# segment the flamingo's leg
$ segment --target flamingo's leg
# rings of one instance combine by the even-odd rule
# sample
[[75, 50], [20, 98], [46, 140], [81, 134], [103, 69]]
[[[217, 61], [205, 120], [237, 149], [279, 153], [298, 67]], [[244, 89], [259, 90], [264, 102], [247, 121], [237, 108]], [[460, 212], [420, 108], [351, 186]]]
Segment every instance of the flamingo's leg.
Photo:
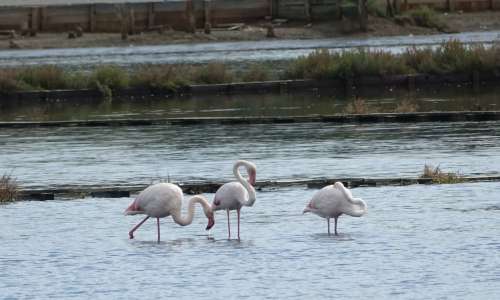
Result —
[[330, 218], [328, 217], [325, 219], [327, 220], [328, 234], [329, 236], [330, 234]]
[[335, 217], [334, 219], [335, 223], [334, 224], [335, 226], [334, 227], [335, 235], [338, 235], [337, 228], [337, 221], [338, 217]]
[[132, 239], [134, 238], [133, 233], [146, 221], [149, 217], [150, 216], [146, 216], [143, 220], [129, 231], [129, 238]]
[[228, 239], [232, 238], [231, 237], [230, 223], [229, 214], [229, 209], [227, 209], [227, 216], [228, 232]]
[[160, 219], [161, 218], [157, 217], [157, 240], [159, 244], [160, 242]]
[[240, 240], [240, 209], [237, 209], [237, 213], [238, 225], [238, 240]]

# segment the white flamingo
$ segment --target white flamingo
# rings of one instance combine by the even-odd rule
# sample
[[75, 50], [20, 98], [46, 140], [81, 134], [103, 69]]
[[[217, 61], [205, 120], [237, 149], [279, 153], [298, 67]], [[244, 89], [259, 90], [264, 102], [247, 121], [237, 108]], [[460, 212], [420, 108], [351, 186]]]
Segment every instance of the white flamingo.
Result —
[[[228, 239], [231, 238], [229, 215], [229, 210], [236, 210], [238, 218], [238, 239], [240, 239], [240, 211], [243, 206], [253, 206], [256, 199], [256, 195], [254, 187], [256, 179], [256, 165], [250, 162], [243, 160], [237, 160], [233, 167], [233, 173], [238, 181], [226, 183], [219, 188], [215, 194], [212, 206], [213, 211], [220, 210], [227, 210], [228, 228]], [[239, 171], [239, 167], [245, 167], [248, 175], [248, 181], [243, 178]]]
[[143, 190], [125, 211], [125, 215], [130, 215], [143, 214], [147, 215], [142, 221], [131, 229], [129, 233], [130, 240], [134, 238], [134, 233], [145, 221], [151, 217], [157, 218], [157, 230], [158, 242], [160, 242], [160, 226], [159, 219], [171, 215], [174, 221], [181, 226], [185, 226], [192, 223], [195, 209], [195, 203], [199, 203], [203, 207], [204, 213], [208, 219], [208, 223], [206, 230], [210, 229], [214, 224], [213, 211], [208, 201], [203, 196], [199, 195], [193, 196], [189, 201], [187, 215], [181, 216], [181, 210], [183, 195], [181, 188], [174, 184], [168, 183], [159, 183], [150, 186]]
[[345, 214], [355, 217], [359, 217], [363, 215], [367, 212], [367, 205], [361, 198], [353, 198], [352, 193], [340, 182], [335, 182], [335, 184], [326, 186], [316, 193], [303, 211], [303, 213], [310, 212], [327, 219], [328, 227], [328, 233], [330, 236], [330, 218], [334, 217], [335, 223], [335, 235], [338, 235], [337, 230], [337, 220], [340, 215]]

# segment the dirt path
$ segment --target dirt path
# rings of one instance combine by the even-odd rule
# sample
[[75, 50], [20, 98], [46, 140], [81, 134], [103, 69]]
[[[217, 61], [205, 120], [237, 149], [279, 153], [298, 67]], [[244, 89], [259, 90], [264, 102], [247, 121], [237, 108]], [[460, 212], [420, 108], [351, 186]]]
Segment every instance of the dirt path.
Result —
[[[14, 48], [27, 49], [68, 48], [93, 47], [127, 46], [177, 44], [178, 43], [226, 41], [248, 41], [265, 40], [267, 32], [264, 21], [251, 24], [247, 24], [238, 30], [220, 30], [214, 29], [211, 34], [205, 34], [201, 31], [194, 34], [170, 30], [162, 33], [148, 32], [130, 36], [127, 41], [122, 41], [119, 34], [101, 33], [91, 34], [87, 33], [82, 37], [74, 39], [68, 39], [68, 33], [47, 33], [39, 34], [35, 37], [17, 37], [13, 43], [5, 37], [0, 37], [0, 49], [10, 49]], [[276, 39], [303, 39], [341, 37], [357, 37], [362, 38], [380, 36], [407, 35], [427, 35], [440, 33], [435, 29], [412, 26], [401, 26], [387, 19], [370, 16], [368, 32], [359, 32], [355, 23], [347, 21], [304, 23], [295, 22], [282, 24], [275, 27]], [[464, 14], [456, 13], [452, 14], [442, 13], [441, 18], [452, 32], [481, 31], [500, 30], [500, 12], [477, 12]]]

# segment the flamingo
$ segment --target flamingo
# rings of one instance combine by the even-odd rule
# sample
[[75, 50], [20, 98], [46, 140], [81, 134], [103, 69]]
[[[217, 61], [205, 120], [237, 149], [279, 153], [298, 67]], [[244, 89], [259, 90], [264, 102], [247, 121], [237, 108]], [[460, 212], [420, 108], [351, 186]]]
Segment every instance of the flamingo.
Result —
[[342, 214], [346, 214], [355, 217], [359, 217], [363, 215], [367, 212], [367, 205], [361, 198], [353, 198], [352, 193], [340, 182], [335, 182], [334, 185], [329, 185], [323, 188], [315, 194], [302, 213], [311, 212], [321, 217], [326, 218], [328, 226], [328, 235], [330, 235], [330, 218], [334, 217], [335, 223], [335, 235], [338, 235], [337, 228], [337, 219]]
[[[237, 181], [227, 183], [223, 185], [216, 191], [212, 205], [213, 211], [222, 210], [226, 210], [228, 223], [228, 239], [230, 239], [231, 235], [229, 215], [230, 210], [237, 210], [238, 226], [238, 241], [240, 238], [240, 211], [243, 206], [253, 206], [256, 200], [256, 196], [254, 187], [256, 179], [256, 166], [251, 162], [243, 160], [237, 160], [233, 166], [233, 173], [237, 180]], [[239, 171], [239, 167], [245, 167], [248, 175], [248, 181], [243, 178]]]
[[125, 211], [124, 214], [129, 215], [143, 214], [147, 215], [144, 219], [130, 230], [129, 235], [130, 239], [134, 239], [134, 233], [145, 221], [151, 217], [157, 218], [157, 232], [158, 244], [160, 241], [160, 220], [158, 219], [171, 215], [174, 221], [181, 226], [185, 226], [192, 223], [195, 209], [195, 203], [199, 203], [203, 207], [204, 213], [208, 219], [208, 224], [205, 230], [209, 230], [214, 224], [213, 211], [208, 201], [201, 195], [194, 196], [189, 200], [187, 216], [181, 216], [181, 210], [183, 195], [181, 188], [175, 184], [167, 183], [159, 183], [150, 186], [143, 190]]

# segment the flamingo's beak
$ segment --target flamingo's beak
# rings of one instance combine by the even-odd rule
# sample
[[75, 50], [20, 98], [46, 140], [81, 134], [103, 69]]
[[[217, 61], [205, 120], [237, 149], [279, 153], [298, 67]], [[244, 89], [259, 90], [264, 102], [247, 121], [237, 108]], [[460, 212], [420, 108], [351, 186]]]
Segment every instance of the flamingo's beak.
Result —
[[208, 223], [206, 229], [207, 230], [211, 229], [214, 225], [215, 223], [213, 215], [212, 217], [209, 217], [208, 219]]
[[303, 214], [308, 213], [306, 212], [310, 212], [310, 208], [308, 207], [307, 207], [303, 210]]

